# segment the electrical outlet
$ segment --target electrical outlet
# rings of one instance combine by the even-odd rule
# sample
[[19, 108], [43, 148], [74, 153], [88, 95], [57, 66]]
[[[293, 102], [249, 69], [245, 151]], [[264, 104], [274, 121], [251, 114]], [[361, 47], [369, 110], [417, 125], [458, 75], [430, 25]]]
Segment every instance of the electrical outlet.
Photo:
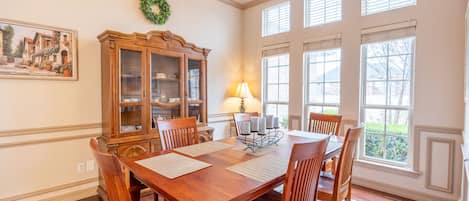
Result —
[[85, 170], [85, 163], [83, 162], [79, 162], [77, 165], [77, 172], [79, 173], [83, 173]]
[[95, 167], [95, 161], [93, 160], [90, 160], [86, 161], [86, 172], [89, 172], [94, 171]]

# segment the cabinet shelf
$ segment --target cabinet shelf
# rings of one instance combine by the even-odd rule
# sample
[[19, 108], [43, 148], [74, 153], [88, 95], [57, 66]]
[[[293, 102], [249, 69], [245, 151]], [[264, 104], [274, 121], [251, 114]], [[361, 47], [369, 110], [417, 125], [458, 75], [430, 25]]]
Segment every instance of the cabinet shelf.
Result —
[[202, 100], [188, 100], [187, 103], [190, 104], [203, 104], [204, 101]]
[[121, 101], [120, 106], [125, 106], [123, 107], [128, 106], [142, 106], [143, 105], [142, 102], [122, 102]]
[[152, 102], [151, 105], [153, 106], [164, 107], [168, 108], [166, 107], [174, 107], [179, 106], [183, 103], [179, 101], [177, 102], [169, 102], [165, 103], [161, 102]]
[[159, 81], [179, 81], [179, 79], [177, 78], [158, 78], [154, 77], [151, 79]]

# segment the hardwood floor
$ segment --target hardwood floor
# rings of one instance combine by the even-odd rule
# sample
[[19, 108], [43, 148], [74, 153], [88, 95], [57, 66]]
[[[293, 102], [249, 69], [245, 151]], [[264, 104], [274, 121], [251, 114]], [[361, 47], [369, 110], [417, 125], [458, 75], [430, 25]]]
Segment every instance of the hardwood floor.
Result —
[[[355, 201], [412, 201], [412, 200], [385, 193], [373, 190], [363, 187], [354, 185], [352, 189], [352, 200]], [[99, 201], [98, 197], [97, 196], [93, 196], [85, 199], [79, 200], [82, 201]], [[153, 201], [153, 199], [152, 195], [141, 198], [141, 201]]]

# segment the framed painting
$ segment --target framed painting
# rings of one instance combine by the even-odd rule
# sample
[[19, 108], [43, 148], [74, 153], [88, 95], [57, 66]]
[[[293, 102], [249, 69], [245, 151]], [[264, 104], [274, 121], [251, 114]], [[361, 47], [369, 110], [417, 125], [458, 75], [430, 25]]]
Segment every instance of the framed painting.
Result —
[[72, 80], [78, 80], [77, 34], [77, 31], [61, 28], [22, 22], [4, 19], [0, 19], [0, 78], [37, 79]]

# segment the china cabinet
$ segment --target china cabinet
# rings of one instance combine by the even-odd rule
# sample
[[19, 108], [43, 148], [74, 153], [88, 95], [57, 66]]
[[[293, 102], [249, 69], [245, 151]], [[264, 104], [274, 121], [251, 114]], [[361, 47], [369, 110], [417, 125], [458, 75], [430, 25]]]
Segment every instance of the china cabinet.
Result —
[[210, 51], [209, 49], [197, 47], [196, 45], [186, 42], [183, 38], [168, 31], [152, 31], [145, 34], [138, 33], [126, 34], [113, 31], [106, 31], [97, 37], [101, 43], [102, 110], [103, 133], [99, 140], [102, 148], [121, 157], [133, 157], [146, 153], [161, 151], [161, 145], [155, 121], [159, 120], [193, 116], [197, 119], [201, 137], [201, 141], [210, 140], [213, 129], [206, 128], [207, 122], [207, 57]]

